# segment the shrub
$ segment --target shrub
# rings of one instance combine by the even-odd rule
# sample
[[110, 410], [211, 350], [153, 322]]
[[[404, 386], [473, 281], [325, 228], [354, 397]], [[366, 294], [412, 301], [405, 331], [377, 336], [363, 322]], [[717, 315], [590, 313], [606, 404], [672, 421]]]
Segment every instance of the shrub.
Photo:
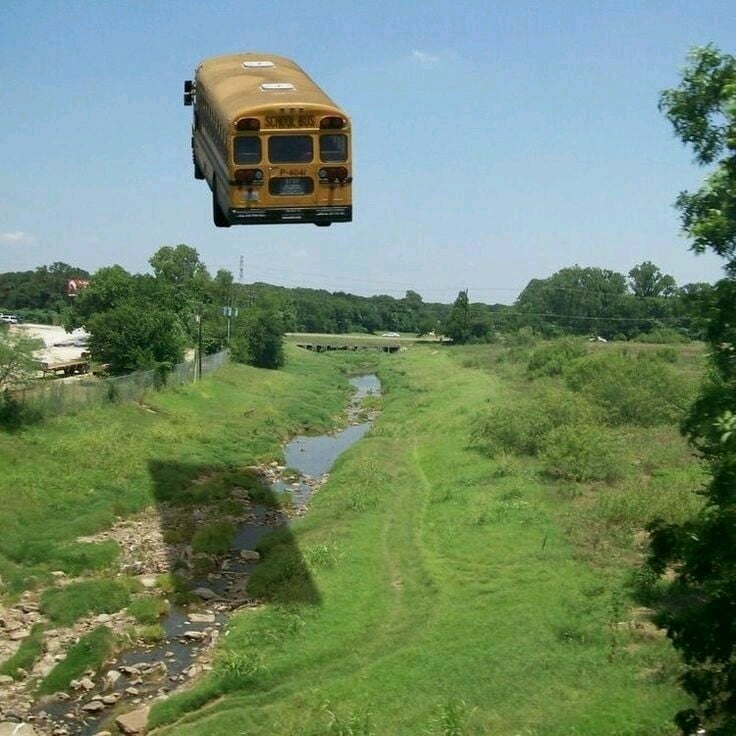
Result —
[[664, 327], [658, 327], [647, 333], [641, 334], [635, 338], [635, 341], [644, 343], [667, 344], [689, 343], [689, 339], [680, 331], [672, 328]]
[[156, 597], [148, 596], [145, 596], [134, 599], [127, 608], [128, 613], [140, 623], [153, 625], [157, 623], [160, 617], [169, 612], [169, 603], [165, 600]]
[[573, 424], [556, 427], [548, 434], [541, 455], [545, 472], [550, 476], [577, 481], [613, 480], [621, 475], [622, 458], [615, 438], [609, 430], [593, 424]]
[[530, 455], [538, 454], [543, 445], [548, 434], [554, 428], [577, 422], [593, 423], [599, 419], [599, 413], [588, 401], [563, 388], [540, 385], [532, 395], [519, 400], [512, 405], [495, 407], [487, 414], [476, 419], [471, 432], [471, 443], [482, 447], [492, 456], [507, 452]]
[[579, 358], [585, 356], [587, 351], [583, 342], [572, 338], [562, 338], [543, 345], [532, 352], [527, 367], [529, 375], [533, 378], [541, 376], [554, 376], [561, 375], [569, 365]]
[[658, 360], [647, 359], [637, 360], [630, 356], [619, 353], [592, 355], [577, 362], [566, 374], [567, 385], [600, 406], [604, 410], [608, 423], [615, 425], [630, 423], [641, 426], [647, 426], [678, 421], [691, 399], [692, 387], [669, 366]]

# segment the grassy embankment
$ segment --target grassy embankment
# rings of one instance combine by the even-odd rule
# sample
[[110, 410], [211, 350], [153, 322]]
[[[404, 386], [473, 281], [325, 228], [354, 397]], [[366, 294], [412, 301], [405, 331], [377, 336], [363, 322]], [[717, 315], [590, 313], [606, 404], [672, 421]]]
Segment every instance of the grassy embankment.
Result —
[[[212, 673], [194, 688], [156, 706], [152, 719], [161, 725], [179, 719], [161, 733], [182, 736], [371, 734], [497, 734], [505, 736], [651, 736], [675, 733], [670, 717], [686, 701], [675, 682], [679, 664], [669, 645], [634, 607], [631, 571], [639, 560], [640, 530], [652, 514], [681, 515], [696, 509], [700, 473], [676, 429], [676, 396], [685, 401], [700, 368], [697, 355], [682, 359], [670, 350], [653, 351], [650, 359], [595, 355], [506, 352], [501, 363], [496, 348], [416, 349], [383, 361], [384, 410], [372, 432], [339, 460], [327, 483], [293, 531], [310, 575], [308, 583], [293, 558], [293, 545], [280, 545], [278, 536], [260, 546], [264, 554], [251, 586], [274, 602], [232, 618]], [[318, 590], [317, 603], [303, 591], [310, 584]]]

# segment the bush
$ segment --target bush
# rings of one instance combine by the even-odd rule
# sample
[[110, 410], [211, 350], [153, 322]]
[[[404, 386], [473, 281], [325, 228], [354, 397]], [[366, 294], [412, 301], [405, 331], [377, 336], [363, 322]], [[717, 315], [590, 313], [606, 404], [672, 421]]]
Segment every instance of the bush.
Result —
[[628, 355], [607, 353], [590, 356], [579, 361], [566, 372], [567, 385], [604, 409], [607, 422], [613, 425], [632, 424], [642, 426], [650, 426], [678, 421], [691, 400], [693, 388], [668, 365], [659, 360], [645, 359], [638, 360]]
[[586, 355], [587, 351], [583, 342], [572, 338], [563, 338], [543, 345], [532, 352], [527, 366], [530, 377], [534, 378], [542, 376], [559, 376], [576, 360]]
[[664, 327], [658, 327], [649, 332], [638, 335], [634, 341], [645, 343], [664, 344], [676, 344], [689, 342], [688, 337], [676, 329]]
[[217, 554], [225, 554], [230, 548], [235, 530], [233, 523], [223, 522], [209, 525], [202, 528], [196, 531], [192, 539], [192, 549], [194, 553]]
[[593, 424], [578, 423], [556, 427], [547, 436], [541, 454], [544, 470], [549, 476], [582, 482], [602, 480], [611, 481], [621, 476], [622, 457], [615, 437], [609, 430]]
[[600, 419], [600, 413], [586, 400], [565, 389], [544, 384], [540, 384], [531, 395], [508, 406], [495, 407], [488, 413], [475, 421], [471, 434], [471, 443], [483, 447], [490, 455], [495, 456], [505, 452], [512, 452], [516, 454], [537, 455], [544, 444], [548, 434], [552, 429], [572, 423], [594, 423]]

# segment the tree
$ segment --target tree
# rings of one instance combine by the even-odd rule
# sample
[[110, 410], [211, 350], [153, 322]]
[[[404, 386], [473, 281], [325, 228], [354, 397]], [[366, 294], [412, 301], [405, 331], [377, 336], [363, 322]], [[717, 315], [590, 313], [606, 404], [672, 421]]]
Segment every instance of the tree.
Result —
[[670, 120], [678, 137], [692, 148], [699, 165], [716, 165], [701, 188], [694, 193], [682, 192], [677, 199], [684, 231], [690, 238], [695, 252], [713, 251], [725, 258], [727, 276], [717, 284], [707, 307], [706, 334], [710, 350], [710, 377], [684, 424], [684, 432], [708, 464], [710, 479], [703, 493], [705, 501], [702, 513], [682, 524], [652, 522], [649, 565], [659, 575], [671, 568], [676, 574], [664, 602], [658, 607], [657, 618], [682, 656], [686, 667], [682, 685], [695, 698], [695, 707], [677, 713], [676, 720], [682, 732], [689, 735], [704, 727], [710, 736], [721, 736], [736, 733], [736, 513], [736, 323], [733, 318], [736, 313], [736, 59], [710, 46], [693, 49], [679, 87], [661, 93], [660, 109]]
[[673, 277], [662, 273], [658, 267], [649, 261], [646, 261], [634, 267], [629, 271], [629, 286], [632, 292], [635, 296], [644, 298], [665, 297], [669, 297], [676, 293], [676, 283]]
[[182, 361], [185, 340], [178, 318], [173, 312], [152, 308], [149, 303], [130, 301], [93, 315], [86, 324], [91, 334], [89, 342], [90, 353], [96, 361], [109, 364], [112, 374], [123, 374], [165, 366], [169, 366]]
[[34, 351], [42, 347], [44, 342], [29, 337], [19, 332], [11, 332], [6, 328], [0, 327], [0, 389], [10, 389], [22, 387], [28, 384], [34, 376], [38, 369], [37, 361], [34, 356]]
[[444, 328], [445, 334], [452, 339], [453, 343], [458, 344], [462, 344], [467, 343], [471, 335], [470, 321], [470, 305], [468, 297], [468, 290], [460, 291], [447, 317]]
[[236, 361], [248, 363], [257, 367], [274, 369], [282, 366], [285, 361], [283, 344], [284, 328], [284, 318], [282, 306], [277, 298], [265, 293], [250, 311], [246, 318], [243, 326], [236, 335], [232, 343], [231, 354]]

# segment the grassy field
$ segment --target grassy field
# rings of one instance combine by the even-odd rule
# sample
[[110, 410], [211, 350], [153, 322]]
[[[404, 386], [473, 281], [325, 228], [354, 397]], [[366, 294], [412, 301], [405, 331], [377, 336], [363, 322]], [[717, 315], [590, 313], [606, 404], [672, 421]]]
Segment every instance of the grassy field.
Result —
[[[0, 538], [0, 591], [11, 598], [26, 589], [52, 583], [51, 571], [61, 570], [72, 576], [109, 568], [119, 554], [115, 542], [85, 544], [74, 540], [110, 526], [115, 520], [163, 500], [188, 500], [186, 488], [193, 479], [186, 477], [186, 467], [224, 480], [245, 465], [280, 457], [282, 440], [299, 431], [331, 428], [344, 407], [349, 388], [345, 374], [351, 357], [345, 356], [329, 361], [293, 348], [287, 368], [277, 372], [230, 365], [200, 383], [150, 395], [146, 403], [109, 405], [46, 421], [14, 433], [0, 433], [0, 507], [3, 511]], [[217, 491], [216, 484], [199, 487], [200, 492]]]
[[687, 701], [677, 686], [678, 660], [635, 598], [644, 524], [654, 515], [685, 515], [697, 508], [701, 472], [677, 432], [676, 423], [701, 371], [700, 353], [642, 349], [622, 355], [597, 347], [536, 353], [530, 349], [416, 347], [382, 360], [383, 412], [369, 436], [342, 456], [306, 516], [292, 527], [304, 564], [294, 564], [293, 545], [281, 544], [278, 536], [267, 539], [251, 585], [267, 602], [233, 618], [219, 648], [213, 673], [191, 689], [158, 705], [152, 715], [164, 734], [213, 736], [283, 734], [298, 736], [348, 735], [653, 736], [676, 733], [670, 718]]

